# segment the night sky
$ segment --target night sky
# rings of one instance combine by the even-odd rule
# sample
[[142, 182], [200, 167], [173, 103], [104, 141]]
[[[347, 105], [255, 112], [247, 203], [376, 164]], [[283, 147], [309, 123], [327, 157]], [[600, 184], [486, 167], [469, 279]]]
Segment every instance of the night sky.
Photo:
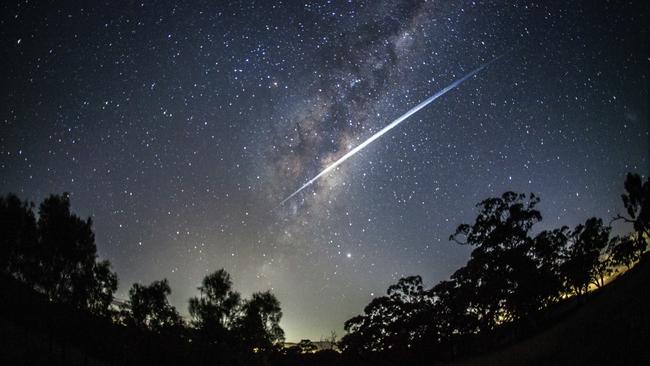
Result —
[[[0, 4], [1, 77], [0, 82], [0, 193], [12, 192], [37, 203], [51, 193], [70, 192], [74, 212], [93, 217], [99, 256], [110, 260], [121, 281], [117, 296], [124, 299], [132, 283], [168, 278], [172, 288], [171, 302], [185, 315], [188, 301], [205, 275], [222, 267], [232, 274], [235, 288], [247, 297], [254, 291], [272, 289], [282, 303], [287, 340], [318, 339], [334, 330], [342, 336], [343, 321], [361, 312], [365, 305], [403, 275], [421, 274], [428, 286], [446, 278], [466, 261], [470, 249], [447, 241], [457, 225], [474, 219], [476, 202], [508, 190], [539, 193], [544, 220], [536, 230], [578, 223], [593, 215], [608, 220], [623, 208], [620, 200], [626, 171], [650, 174], [648, 92], [650, 62], [647, 2], [548, 2], [340, 1], [226, 1], [166, 2], [88, 2], [81, 7], [73, 1], [10, 1]], [[324, 168], [409, 109], [477, 67], [505, 53], [503, 57], [411, 117], [281, 206], [280, 202]]]

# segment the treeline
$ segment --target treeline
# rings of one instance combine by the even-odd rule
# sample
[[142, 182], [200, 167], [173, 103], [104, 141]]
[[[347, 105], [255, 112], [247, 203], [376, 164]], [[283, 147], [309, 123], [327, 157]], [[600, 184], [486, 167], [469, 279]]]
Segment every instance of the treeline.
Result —
[[[24, 283], [35, 291], [46, 296], [50, 302], [68, 306], [109, 320], [117, 325], [163, 337], [176, 339], [179, 343], [192, 344], [192, 349], [200, 354], [191, 356], [192, 361], [237, 363], [263, 359], [283, 344], [285, 334], [279, 325], [282, 314], [279, 302], [271, 292], [256, 292], [248, 299], [244, 299], [233, 289], [230, 275], [223, 268], [205, 276], [199, 289], [199, 296], [189, 299], [190, 320], [186, 322], [168, 301], [171, 289], [166, 278], [147, 285], [136, 283], [130, 288], [127, 301], [116, 306], [113, 297], [118, 285], [118, 279], [108, 260], [98, 260], [91, 218], [82, 219], [71, 212], [69, 194], [51, 195], [40, 204], [36, 216], [34, 204], [23, 201], [13, 194], [0, 197], [0, 271]], [[115, 342], [121, 340], [105, 340]]]
[[129, 298], [126, 303], [121, 305], [113, 318], [116, 323], [158, 334], [177, 338], [179, 342], [192, 343], [194, 349], [199, 352], [198, 361], [205, 363], [219, 361], [231, 364], [261, 362], [277, 351], [284, 341], [284, 333], [279, 324], [282, 314], [280, 304], [276, 297], [269, 291], [253, 293], [250, 299], [242, 299], [239, 293], [233, 290], [230, 276], [225, 270], [221, 269], [206, 276], [199, 288], [200, 296], [189, 299], [190, 322], [185, 322], [174, 307], [169, 303], [167, 298], [171, 293], [171, 289], [166, 279], [155, 281], [148, 285], [134, 284], [129, 291]]
[[627, 174], [622, 199], [626, 214], [612, 218], [632, 224], [632, 232], [624, 236], [611, 236], [611, 227], [598, 218], [592, 218], [572, 229], [566, 226], [532, 235], [534, 225], [542, 220], [541, 214], [536, 208], [539, 202], [538, 196], [506, 192], [500, 197], [486, 199], [477, 205], [478, 215], [473, 223], [459, 225], [449, 240], [474, 248], [466, 265], [454, 272], [449, 279], [426, 290], [420, 276], [405, 277], [388, 288], [387, 295], [373, 299], [363, 313], [345, 322], [346, 334], [339, 343], [349, 363], [389, 364], [409, 360], [413, 363], [452, 360], [458, 357], [502, 345], [509, 338], [533, 328], [548, 315], [548, 310], [564, 298], [584, 295], [590, 288], [603, 286], [609, 277], [622, 268], [630, 268], [647, 249], [650, 235], [650, 178], [644, 182], [638, 174]]
[[[168, 301], [171, 289], [166, 278], [147, 285], [136, 283], [130, 288], [126, 302], [117, 304], [113, 297], [119, 282], [108, 261], [98, 259], [91, 219], [82, 219], [71, 212], [69, 195], [51, 195], [40, 204], [36, 214], [34, 204], [22, 201], [14, 195], [0, 196], [0, 271], [37, 294], [25, 308], [43, 307], [41, 297], [45, 298], [59, 318], [72, 314], [68, 309], [77, 309], [81, 315], [76, 321], [54, 323], [66, 332], [101, 330], [115, 338], [98, 341], [96, 336], [81, 341], [81, 347], [119, 364], [164, 363], [223, 364], [264, 364], [289, 365], [431, 363], [448, 361], [503, 345], [519, 336], [535, 331], [566, 298], [581, 300], [590, 288], [602, 286], [618, 271], [632, 266], [647, 249], [650, 235], [650, 178], [644, 182], [638, 174], [627, 174], [622, 201], [626, 212], [611, 219], [628, 223], [633, 230], [625, 236], [611, 236], [611, 226], [595, 217], [574, 228], [565, 227], [534, 233], [534, 226], [542, 220], [538, 196], [506, 192], [500, 197], [486, 199], [477, 205], [478, 215], [473, 223], [460, 225], [449, 239], [474, 248], [466, 265], [451, 275], [450, 279], [426, 289], [420, 276], [405, 277], [388, 288], [387, 295], [373, 299], [363, 312], [345, 323], [346, 334], [337, 345], [342, 354], [329, 350], [314, 353], [315, 346], [306, 340], [291, 349], [283, 349], [284, 333], [279, 325], [282, 315], [280, 303], [271, 292], [259, 292], [244, 300], [234, 289], [230, 275], [223, 268], [207, 275], [198, 289], [199, 295], [188, 300], [190, 319], [185, 321]], [[103, 347], [99, 342], [126, 342], [124, 346]], [[17, 292], [23, 292], [19, 286], [7, 284]], [[12, 309], [21, 310], [14, 300]]]

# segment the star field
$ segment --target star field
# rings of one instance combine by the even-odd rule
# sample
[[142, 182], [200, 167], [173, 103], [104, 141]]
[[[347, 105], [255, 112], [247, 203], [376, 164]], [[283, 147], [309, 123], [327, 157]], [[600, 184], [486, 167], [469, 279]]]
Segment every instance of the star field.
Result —
[[[471, 221], [477, 201], [510, 190], [539, 194], [544, 218], [538, 229], [575, 224], [593, 215], [609, 219], [622, 210], [620, 199], [625, 172], [650, 173], [648, 106], [648, 5], [638, 2], [552, 4], [529, 2], [333, 1], [149, 2], [83, 4], [26, 1], [1, 5], [0, 40], [3, 50], [0, 113], [0, 193], [13, 192], [36, 203], [50, 193], [71, 192], [73, 211], [93, 218], [99, 255], [111, 261], [121, 280], [117, 296], [124, 298], [132, 283], [168, 278], [172, 288], [171, 303], [187, 315], [187, 301], [206, 274], [222, 267], [232, 274], [235, 288], [245, 294], [271, 288], [283, 305], [283, 326], [288, 340], [317, 339], [335, 329], [341, 335], [344, 322], [403, 275], [421, 274], [429, 286], [445, 278], [468, 259], [468, 250], [446, 240], [458, 224]], [[278, 203], [327, 166], [418, 103], [480, 65], [505, 53], [504, 57], [407, 120], [285, 204]]]

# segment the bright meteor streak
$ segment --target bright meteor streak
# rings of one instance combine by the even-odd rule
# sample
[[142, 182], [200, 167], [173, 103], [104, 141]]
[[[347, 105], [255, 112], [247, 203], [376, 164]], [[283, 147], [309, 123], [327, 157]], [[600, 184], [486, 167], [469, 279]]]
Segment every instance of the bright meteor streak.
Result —
[[282, 205], [304, 189], [312, 184], [317, 180], [341, 164], [349, 158], [361, 150], [411, 116], [435, 100], [458, 86], [462, 83], [482, 70], [490, 64], [500, 58], [500, 56], [487, 63], [480, 66], [461, 78], [458, 79], [446, 87], [414, 107], [396, 119], [388, 125], [373, 135], [365, 141], [352, 149], [336, 161], [323, 170], [282, 201], [279, 205]]

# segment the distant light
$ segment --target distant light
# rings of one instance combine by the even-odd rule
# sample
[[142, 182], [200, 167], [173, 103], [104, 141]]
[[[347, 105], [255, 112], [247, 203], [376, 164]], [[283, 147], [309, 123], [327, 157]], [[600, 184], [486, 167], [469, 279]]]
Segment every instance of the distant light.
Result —
[[346, 256], [347, 258], [351, 258], [352, 256], [352, 254], [351, 253], [347, 253]]

